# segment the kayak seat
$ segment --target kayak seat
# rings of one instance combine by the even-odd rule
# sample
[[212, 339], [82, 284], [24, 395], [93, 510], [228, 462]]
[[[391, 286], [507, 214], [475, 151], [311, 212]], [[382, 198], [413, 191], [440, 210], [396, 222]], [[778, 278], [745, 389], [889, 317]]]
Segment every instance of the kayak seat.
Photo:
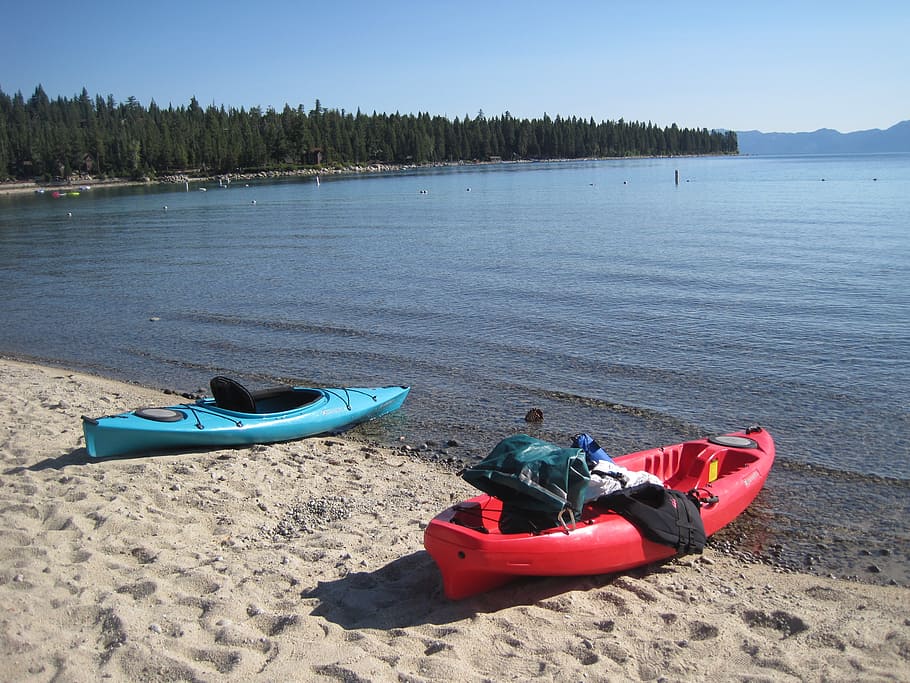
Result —
[[232, 379], [222, 376], [215, 376], [210, 382], [210, 387], [217, 406], [223, 409], [237, 412], [250, 413], [256, 413], [256, 408], [254, 398], [244, 386]]
[[252, 414], [265, 414], [282, 412], [298, 408], [323, 398], [323, 393], [314, 389], [298, 389], [288, 386], [276, 387], [252, 392], [235, 380], [221, 376], [216, 376], [209, 382], [216, 406], [226, 410]]

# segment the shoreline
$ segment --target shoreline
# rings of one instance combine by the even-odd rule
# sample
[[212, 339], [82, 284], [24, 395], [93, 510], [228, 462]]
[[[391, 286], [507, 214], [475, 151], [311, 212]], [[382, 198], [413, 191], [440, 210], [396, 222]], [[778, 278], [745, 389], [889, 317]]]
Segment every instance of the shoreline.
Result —
[[0, 196], [50, 192], [57, 190], [101, 189], [127, 187], [143, 187], [160, 185], [197, 184], [201, 183], [247, 181], [252, 180], [272, 180], [286, 178], [313, 178], [317, 176], [361, 175], [398, 172], [423, 168], [481, 165], [492, 163], [531, 163], [529, 162], [458, 162], [421, 165], [410, 165], [375, 163], [347, 166], [339, 168], [308, 168], [285, 171], [272, 170], [249, 173], [231, 173], [201, 176], [192, 176], [184, 174], [168, 174], [155, 179], [133, 180], [118, 178], [97, 180], [90, 176], [82, 176], [72, 180], [50, 183], [42, 183], [31, 181], [0, 182]]
[[[628, 159], [661, 158], [696, 158], [703, 155], [662, 157], [613, 157], [554, 159], [522, 159], [518, 160], [438, 162], [423, 164], [399, 164], [379, 162], [371, 162], [340, 167], [308, 168], [285, 171], [275, 170], [246, 173], [241, 172], [198, 176], [191, 176], [184, 173], [166, 174], [156, 179], [132, 180], [124, 178], [98, 179], [88, 175], [81, 175], [65, 181], [42, 183], [34, 181], [0, 181], [0, 196], [5, 196], [49, 192], [56, 190], [102, 189], [123, 187], [207, 183], [258, 180], [271, 180], [285, 178], [309, 178], [329, 176], [350, 176], [400, 172], [421, 169], [497, 165], [507, 165], [541, 163], [562, 163], [586, 161], [602, 161]], [[727, 155], [707, 155], [712, 156], [731, 156]]]
[[0, 401], [4, 486], [0, 494], [3, 528], [0, 538], [1, 674], [5, 680], [247, 680], [258, 675], [271, 679], [410, 681], [539, 679], [552, 680], [910, 680], [910, 588], [870, 585], [771, 568], [715, 549], [620, 575], [529, 579], [458, 603], [444, 599], [437, 570], [421, 546], [426, 521], [445, 507], [476, 492], [450, 470], [400, 449], [375, 445], [351, 436], [319, 437], [287, 443], [138, 458], [91, 461], [85, 457], [79, 416], [108, 414], [145, 405], [168, 405], [174, 397], [160, 391], [59, 368], [0, 357], [6, 391]]
[[[754, 506], [708, 540], [709, 547], [744, 562], [762, 564], [775, 571], [786, 573], [799, 573], [847, 581], [856, 585], [889, 585], [910, 589], [896, 547], [872, 538], [851, 550], [857, 557], [851, 562], [842, 560], [846, 541], [842, 538], [835, 544], [822, 543], [821, 539], [808, 545], [807, 539], [790, 547], [785, 543], [756, 543], [755, 538], [765, 535], [761, 526], [765, 523]], [[422, 437], [409, 430], [391, 437], [382, 430], [385, 437], [378, 443], [368, 426], [348, 433], [346, 438], [361, 444], [387, 448], [450, 474], [458, 472], [484, 454], [464, 452], [461, 442], [444, 432]], [[157, 392], [162, 395], [158, 405], [172, 405], [186, 400], [193, 401], [210, 394], [208, 387], [200, 384], [180, 386], [137, 381], [117, 373], [109, 373], [90, 365], [69, 364], [61, 360], [0, 352], [0, 364], [5, 360], [67, 372], [81, 373], [102, 380]], [[841, 553], [841, 562], [821, 561], [828, 547]], [[787, 462], [777, 462], [775, 468], [787, 468]], [[123, 406], [119, 411], [128, 410], [136, 406]], [[840, 476], [835, 470], [825, 476]], [[884, 479], [875, 485], [888, 485]]]

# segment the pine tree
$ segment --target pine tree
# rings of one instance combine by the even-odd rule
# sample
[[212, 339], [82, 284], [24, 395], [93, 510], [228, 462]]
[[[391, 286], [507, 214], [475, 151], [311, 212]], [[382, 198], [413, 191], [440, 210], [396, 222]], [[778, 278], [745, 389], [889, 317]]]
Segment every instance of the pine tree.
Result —
[[507, 111], [501, 116], [489, 117], [481, 110], [473, 117], [449, 119], [424, 112], [413, 115], [348, 112], [324, 108], [318, 98], [312, 110], [285, 105], [280, 114], [270, 107], [264, 114], [258, 106], [247, 111], [209, 105], [204, 111], [194, 96], [187, 105], [163, 110], [153, 101], [145, 108], [133, 95], [119, 105], [112, 96], [91, 98], [85, 88], [72, 99], [59, 97], [51, 102], [40, 84], [27, 101], [20, 92], [11, 97], [0, 91], [0, 178], [50, 178], [83, 171], [102, 176], [136, 176], [180, 171], [222, 173], [237, 169], [292, 168], [313, 163], [313, 151], [320, 150], [323, 164], [356, 164], [365, 162], [412, 163], [487, 159], [570, 158], [609, 156], [737, 153], [736, 133], [670, 126], [662, 129], [650, 123], [584, 120], [574, 117], [516, 119]]

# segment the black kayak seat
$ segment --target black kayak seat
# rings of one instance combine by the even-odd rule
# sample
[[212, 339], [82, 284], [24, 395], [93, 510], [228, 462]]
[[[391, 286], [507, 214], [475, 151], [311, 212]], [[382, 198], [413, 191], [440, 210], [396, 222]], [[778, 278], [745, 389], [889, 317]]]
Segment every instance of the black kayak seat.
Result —
[[211, 379], [210, 386], [216, 405], [221, 408], [237, 412], [250, 413], [256, 413], [255, 401], [249, 390], [238, 382], [230, 378], [222, 376], [216, 376]]
[[314, 389], [298, 389], [288, 386], [276, 387], [252, 392], [235, 380], [222, 376], [216, 376], [209, 382], [216, 406], [223, 409], [238, 412], [254, 414], [259, 413], [264, 414], [288, 411], [315, 402], [323, 397], [323, 393]]

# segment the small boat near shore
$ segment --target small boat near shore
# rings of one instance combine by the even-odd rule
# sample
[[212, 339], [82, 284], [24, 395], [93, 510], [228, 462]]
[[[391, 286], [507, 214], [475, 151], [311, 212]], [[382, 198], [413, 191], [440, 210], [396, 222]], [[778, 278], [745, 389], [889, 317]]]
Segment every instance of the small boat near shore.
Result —
[[337, 433], [399, 409], [410, 391], [407, 386], [321, 388], [281, 387], [252, 392], [230, 378], [216, 377], [211, 381], [212, 395], [193, 402], [164, 407], [141, 408], [128, 412], [95, 418], [82, 416], [83, 428], [88, 456], [95, 458], [154, 453], [159, 451], [216, 448], [288, 441], [326, 433]]
[[[585, 505], [574, 528], [556, 527], [535, 532], [504, 533], [500, 526], [504, 503], [498, 498], [485, 494], [450, 507], [435, 517], [425, 529], [424, 546], [440, 569], [445, 595], [451, 599], [460, 599], [498, 587], [520, 576], [577, 576], [615, 573], [670, 558], [677, 552], [674, 548], [645, 538], [638, 528], [618, 513], [604, 509], [596, 500]], [[648, 472], [660, 479], [666, 487], [697, 496], [705, 534], [710, 536], [739, 516], [754, 499], [766, 481], [775, 457], [775, 448], [771, 435], [759, 426], [741, 432], [719, 435], [614, 457], [615, 463], [630, 471]]]

